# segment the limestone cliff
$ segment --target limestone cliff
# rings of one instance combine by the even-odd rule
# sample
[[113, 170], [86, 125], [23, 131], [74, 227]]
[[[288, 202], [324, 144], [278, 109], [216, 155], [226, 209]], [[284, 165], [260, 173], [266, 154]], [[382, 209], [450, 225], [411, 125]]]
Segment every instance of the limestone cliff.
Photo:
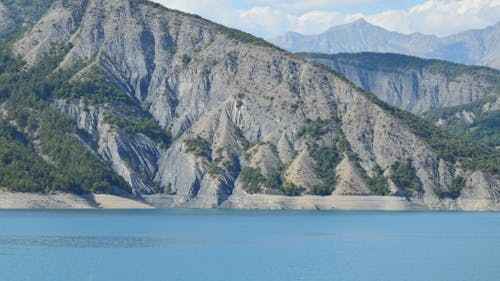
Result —
[[0, 4], [0, 30], [2, 30], [6, 28], [10, 23], [11, 19], [10, 21], [9, 13], [6, 7], [1, 3]]
[[402, 109], [418, 114], [437, 108], [469, 104], [481, 98], [488, 96], [500, 96], [500, 71], [484, 67], [462, 65], [435, 60], [428, 60], [407, 56], [394, 54], [368, 53], [328, 55], [322, 54], [304, 53], [303, 56], [314, 61], [324, 64], [345, 77], [355, 84], [367, 91], [375, 93], [379, 98]]
[[397, 107], [422, 115], [433, 123], [459, 135], [464, 135], [481, 142], [493, 148], [500, 147], [500, 129], [498, 125], [500, 121], [500, 71], [485, 67], [461, 65], [437, 60], [428, 60], [415, 57], [393, 54], [368, 53], [327, 55], [325, 54], [301, 53], [300, 55], [319, 63], [324, 64], [365, 90], [374, 93], [381, 99]]
[[[304, 195], [372, 195], [380, 192], [371, 188], [376, 179], [396, 172], [395, 163], [410, 161], [409, 171], [418, 181], [418, 186], [411, 190], [401, 184], [387, 194], [403, 195], [430, 208], [455, 209], [499, 209], [500, 181], [497, 176], [466, 168], [442, 156], [406, 122], [361, 90], [329, 70], [283, 51], [247, 34], [224, 27], [195, 16], [171, 10], [149, 2], [133, 0], [57, 0], [40, 20], [14, 44], [13, 49], [27, 61], [28, 67], [36, 66], [56, 44], [69, 46], [58, 68], [63, 70], [80, 67], [72, 80], [84, 80], [97, 68], [105, 74], [109, 82], [127, 94], [133, 102], [126, 104], [107, 102], [90, 104], [84, 99], [54, 99], [51, 106], [75, 120], [79, 128], [92, 137], [85, 141], [87, 147], [131, 185], [135, 194], [147, 198], [158, 205], [189, 207], [248, 207], [269, 206], [264, 198], [254, 205], [250, 202], [261, 196], [282, 202]], [[169, 147], [163, 147], [150, 136], [139, 132], [129, 132], [113, 123], [109, 117], [124, 118], [131, 115], [150, 116], [175, 137]], [[457, 197], [446, 196], [458, 176], [465, 180]], [[284, 203], [280, 206], [300, 207]]]

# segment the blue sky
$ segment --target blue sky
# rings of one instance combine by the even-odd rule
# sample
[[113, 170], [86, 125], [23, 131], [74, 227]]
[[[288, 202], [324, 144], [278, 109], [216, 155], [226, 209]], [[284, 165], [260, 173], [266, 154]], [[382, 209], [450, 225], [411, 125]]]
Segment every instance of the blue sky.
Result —
[[315, 34], [325, 31], [331, 26], [348, 23], [363, 18], [369, 22], [387, 29], [404, 33], [418, 32], [443, 36], [471, 29], [483, 28], [497, 23], [500, 19], [500, 0], [286, 0], [153, 0], [168, 7], [196, 14], [225, 25], [243, 30], [263, 38], [269, 38], [281, 35], [288, 31], [293, 31], [305, 34]]
[[[325, 6], [323, 6], [323, 10], [331, 11], [335, 11], [343, 13], [377, 13], [391, 9], [408, 9], [424, 1], [420, 0], [382, 0], [378, 1], [365, 1], [360, 5], [354, 5], [348, 1], [328, 1], [329, 3]], [[232, 1], [231, 5], [237, 9], [250, 9], [256, 6], [263, 6], [267, 5], [275, 7], [278, 7], [277, 3], [282, 3], [287, 1], [266, 1], [244, 0], [240, 0], [238, 1]], [[296, 9], [295, 13], [298, 14], [304, 12], [304, 8], [302, 11]], [[305, 0], [304, 3], [309, 1]]]

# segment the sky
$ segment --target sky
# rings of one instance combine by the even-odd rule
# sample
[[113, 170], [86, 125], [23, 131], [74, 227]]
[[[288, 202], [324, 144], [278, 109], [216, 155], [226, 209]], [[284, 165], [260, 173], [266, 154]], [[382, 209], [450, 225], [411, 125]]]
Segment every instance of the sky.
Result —
[[444, 36], [466, 30], [483, 28], [497, 23], [500, 19], [500, 0], [287, 0], [152, 0], [170, 8], [196, 14], [213, 21], [248, 32], [263, 38], [271, 38], [282, 35], [288, 31], [293, 31], [305, 34], [318, 34], [335, 25], [348, 23], [363, 18], [372, 24], [380, 26], [389, 30], [408, 34], [415, 32]]

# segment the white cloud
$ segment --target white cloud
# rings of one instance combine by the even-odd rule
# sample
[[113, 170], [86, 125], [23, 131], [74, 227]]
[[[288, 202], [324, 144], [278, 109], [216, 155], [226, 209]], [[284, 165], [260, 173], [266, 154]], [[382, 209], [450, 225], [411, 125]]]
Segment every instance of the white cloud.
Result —
[[420, 32], [428, 34], [447, 35], [469, 29], [480, 28], [494, 24], [500, 20], [500, 0], [474, 0], [448, 1], [430, 0], [413, 7], [407, 11], [401, 10], [393, 10], [366, 16], [367, 20], [372, 23], [383, 27], [390, 30], [406, 33], [416, 32]]
[[235, 8], [234, 1], [228, 0], [211, 1], [207, 0], [154, 0], [168, 7], [198, 14], [220, 23], [246, 31], [265, 38], [277, 36], [289, 31], [294, 31], [306, 34], [316, 34], [322, 32], [335, 25], [351, 22], [362, 17], [373, 24], [378, 25], [390, 30], [406, 33], [419, 32], [441, 36], [475, 28], [481, 28], [494, 24], [500, 20], [500, 0], [428, 0], [406, 10], [388, 10], [373, 14], [351, 13], [339, 13], [334, 10], [351, 6], [350, 10], [355, 10], [356, 5], [382, 2], [383, 0], [289, 0], [244, 0], [249, 9]]
[[282, 0], [249, 0], [246, 2], [253, 3], [259, 3], [272, 4], [277, 8], [281, 10], [286, 11], [293, 13], [300, 12], [305, 12], [310, 11], [316, 9], [327, 9], [329, 10], [342, 8], [347, 7], [351, 7], [362, 4], [373, 3], [381, 2], [382, 0], [323, 0], [290, 0], [286, 1]]

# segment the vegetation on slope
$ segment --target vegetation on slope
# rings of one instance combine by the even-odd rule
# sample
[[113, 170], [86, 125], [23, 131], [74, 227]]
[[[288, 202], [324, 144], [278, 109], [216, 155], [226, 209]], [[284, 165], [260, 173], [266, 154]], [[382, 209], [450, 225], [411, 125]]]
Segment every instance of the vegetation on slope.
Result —
[[448, 198], [455, 199], [459, 197], [462, 190], [465, 186], [466, 180], [462, 177], [457, 177], [453, 178], [451, 187], [449, 190], [445, 190], [439, 185], [433, 190], [436, 195], [441, 198]]
[[497, 83], [498, 79], [499, 71], [494, 69], [482, 66], [475, 66], [459, 64], [441, 60], [433, 59], [425, 59], [413, 56], [390, 53], [382, 53], [363, 52], [359, 53], [345, 53], [335, 54], [313, 53], [297, 53], [299, 56], [310, 59], [323, 59], [330, 60], [334, 62], [344, 62], [353, 65], [359, 66], [366, 70], [387, 71], [395, 72], [398, 71], [410, 70], [427, 71], [431, 73], [440, 74], [451, 80], [455, 79], [459, 76], [464, 74], [473, 73], [480, 74], [482, 78], [493, 83]]
[[[73, 120], [60, 114], [51, 108], [50, 104], [53, 98], [75, 96], [95, 96], [102, 92], [86, 92], [90, 89], [104, 88], [99, 85], [102, 81], [80, 83], [80, 82], [71, 83], [69, 78], [78, 70], [54, 71], [67, 50], [67, 46], [54, 47], [49, 55], [36, 66], [26, 71], [22, 70], [23, 62], [13, 57], [6, 43], [2, 41], [3, 47], [0, 51], [0, 104], [3, 103], [8, 113], [8, 120], [2, 121], [15, 124], [18, 131], [23, 131], [27, 139], [26, 143], [19, 143], [7, 138], [2, 141], [16, 153], [17, 161], [12, 162], [2, 170], [2, 176], [0, 180], [5, 187], [13, 190], [38, 191], [60, 190], [74, 192], [93, 192], [110, 193], [115, 188], [119, 188], [123, 191], [130, 191], [130, 187], [122, 178], [117, 175], [95, 155], [85, 148], [81, 142], [83, 135], [77, 128]], [[18, 178], [22, 174], [32, 174], [24, 180]], [[46, 158], [44, 163], [38, 155], [42, 155]], [[21, 158], [20, 153], [26, 153]], [[31, 145], [36, 142], [36, 146]]]
[[260, 169], [256, 168], [249, 167], [245, 167], [241, 172], [240, 177], [240, 181], [244, 190], [249, 193], [253, 194], [262, 192], [264, 188], [269, 189], [275, 190], [281, 192], [287, 196], [299, 196], [306, 190], [302, 187], [294, 184], [290, 182], [284, 180], [282, 176], [279, 172], [272, 173], [266, 176], [262, 174]]
[[421, 189], [421, 184], [419, 178], [417, 177], [415, 168], [414, 168], [410, 159], [405, 160], [407, 161], [399, 161], [394, 163], [391, 167], [391, 173], [390, 177], [394, 184], [400, 188], [405, 196], [410, 197], [414, 194], [419, 192]]
[[0, 31], [0, 39], [4, 38], [8, 38], [14, 36], [22, 30], [34, 24], [48, 9], [52, 4], [53, 0], [2, 0], [2, 4], [7, 8], [9, 12], [9, 16], [12, 22], [6, 29]]
[[172, 141], [172, 138], [169, 132], [162, 128], [158, 123], [152, 116], [139, 113], [135, 113], [134, 115], [122, 116], [109, 115], [105, 117], [105, 122], [118, 128], [130, 137], [137, 133], [143, 134], [149, 137], [154, 141], [160, 144], [161, 148], [167, 149], [170, 145]]
[[[482, 143], [492, 148], [500, 147], [500, 110], [484, 111], [483, 107], [486, 103], [490, 102], [494, 103], [497, 98], [493, 96], [486, 97], [467, 105], [435, 109], [424, 114], [424, 117], [432, 122], [436, 122], [440, 120], [444, 120], [444, 125], [440, 126], [456, 135], [462, 135]], [[474, 113], [475, 117], [472, 123], [468, 123], [457, 116], [462, 112]]]
[[[353, 54], [344, 53], [340, 54], [300, 53], [298, 55], [310, 59], [323, 59], [344, 64], [356, 65], [364, 69], [370, 70], [396, 72], [414, 71], [435, 73], [443, 75], [451, 81], [464, 74], [471, 74], [487, 82], [491, 86], [485, 89], [485, 97], [467, 105], [445, 108], [436, 109], [424, 114], [424, 118], [433, 122], [440, 119], [445, 120], [444, 131], [448, 131], [457, 136], [463, 141], [470, 139], [483, 143], [491, 148], [497, 148], [500, 144], [500, 136], [498, 123], [500, 113], [496, 111], [484, 112], [481, 107], [487, 102], [493, 101], [497, 98], [500, 91], [500, 71], [486, 67], [463, 65], [439, 60], [427, 59], [404, 55], [384, 53], [370, 53], [366, 52]], [[475, 113], [476, 118], [473, 124], [468, 124], [456, 116], [456, 114], [465, 111]], [[406, 117], [401, 118], [414, 124], [414, 119]], [[401, 117], [404, 114], [396, 114]], [[446, 145], [442, 144], [438, 145], [442, 147]], [[457, 144], [451, 144], [453, 147]], [[373, 96], [371, 100], [375, 100]]]
[[41, 192], [55, 190], [78, 191], [77, 187], [71, 185], [60, 171], [55, 167], [49, 164], [45, 161], [35, 152], [34, 147], [30, 145], [28, 138], [14, 127], [10, 125], [4, 120], [0, 119], [0, 187], [6, 188], [7, 186], [10, 190], [22, 192], [30, 192], [34, 191]]
[[358, 90], [362, 92], [373, 102], [377, 104], [397, 118], [404, 122], [413, 133], [424, 140], [444, 159], [453, 163], [457, 162], [465, 168], [473, 170], [481, 170], [493, 174], [499, 174], [500, 170], [500, 152], [472, 140], [466, 136], [460, 135], [456, 135], [451, 132], [441, 129], [430, 122], [418, 116], [399, 109], [384, 102], [379, 99], [373, 94], [365, 92], [361, 89]]

